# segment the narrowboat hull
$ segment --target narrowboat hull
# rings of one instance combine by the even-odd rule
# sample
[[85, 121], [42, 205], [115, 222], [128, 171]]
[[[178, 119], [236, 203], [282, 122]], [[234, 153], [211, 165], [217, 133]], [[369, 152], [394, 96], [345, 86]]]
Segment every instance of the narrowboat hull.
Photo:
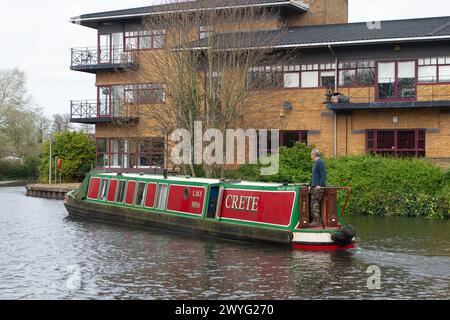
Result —
[[323, 225], [319, 227], [310, 224], [309, 211], [308, 188], [300, 185], [274, 184], [206, 179], [192, 179], [188, 177], [166, 177], [146, 175], [99, 173], [92, 172], [79, 189], [68, 193], [64, 202], [70, 217], [102, 222], [170, 230], [179, 233], [192, 233], [236, 240], [275, 244], [302, 250], [346, 250], [354, 247], [354, 231], [342, 227], [340, 221], [340, 212], [337, 208], [337, 188], [326, 189], [322, 205], [322, 215]]
[[71, 218], [79, 219], [123, 225], [162, 229], [161, 228], [179, 233], [190, 234], [199, 234], [235, 240], [260, 242], [270, 244], [283, 245], [287, 247], [291, 246], [293, 237], [293, 233], [289, 231], [247, 226], [204, 219], [198, 219], [174, 215], [170, 215], [159, 213], [155, 211], [147, 211], [121, 207], [107, 206], [76, 199], [68, 195], [65, 200], [65, 206]]
[[194, 218], [163, 214], [157, 212], [138, 210], [130, 208], [107, 206], [77, 199], [68, 195], [64, 202], [70, 217], [76, 219], [127, 226], [134, 226], [160, 230], [162, 229], [181, 234], [195, 234], [233, 240], [262, 243], [282, 246], [288, 249], [307, 251], [336, 251], [349, 250], [356, 247], [355, 240], [346, 245], [340, 245], [334, 242], [331, 238], [332, 232], [296, 232], [235, 224], [212, 220], [199, 220]]

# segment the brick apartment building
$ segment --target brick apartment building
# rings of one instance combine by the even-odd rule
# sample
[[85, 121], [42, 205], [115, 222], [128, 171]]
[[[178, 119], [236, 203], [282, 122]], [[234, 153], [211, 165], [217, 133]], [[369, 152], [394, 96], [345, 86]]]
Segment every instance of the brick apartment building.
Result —
[[[261, 86], [254, 92], [255, 102], [242, 119], [242, 127], [255, 127], [255, 115], [270, 120], [270, 128], [280, 128], [280, 145], [291, 146], [298, 141], [314, 144], [327, 155], [348, 155], [366, 153], [385, 154], [450, 160], [450, 17], [444, 17], [388, 21], [377, 23], [348, 23], [348, 0], [239, 0], [223, 1], [203, 1], [205, 10], [215, 8], [248, 6], [277, 8], [280, 12], [275, 18], [256, 28], [270, 36], [280, 34], [271, 49], [281, 53], [295, 50], [296, 55], [288, 65], [255, 66], [250, 72], [251, 76], [271, 80], [261, 82]], [[127, 95], [138, 87], [151, 92], [156, 99], [155, 103], [164, 103], [164, 85], [157, 83], [138, 84], [123, 75], [122, 71], [134, 65], [137, 73], [141, 71], [139, 58], [133, 58], [136, 51], [151, 52], [165, 47], [166, 30], [162, 28], [151, 33], [138, 31], [144, 17], [151, 15], [164, 15], [170, 10], [163, 5], [81, 15], [71, 19], [73, 23], [98, 30], [98, 46], [94, 48], [72, 48], [72, 70], [96, 74], [97, 100], [71, 101], [71, 122], [96, 124], [97, 154], [97, 167], [102, 168], [140, 169], [160, 165], [162, 144], [161, 138], [141, 136], [139, 143], [131, 145], [122, 134], [121, 128], [110, 124], [122, 117], [121, 107], [116, 101], [123, 103]], [[130, 119], [130, 124], [139, 125], [139, 119]], [[199, 28], [199, 39], [203, 38], [204, 29]]]

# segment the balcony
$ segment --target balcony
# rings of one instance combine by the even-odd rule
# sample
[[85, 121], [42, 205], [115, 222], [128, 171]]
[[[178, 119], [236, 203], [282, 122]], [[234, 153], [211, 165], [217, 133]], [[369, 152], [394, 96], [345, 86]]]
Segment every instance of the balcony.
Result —
[[131, 69], [135, 70], [137, 67], [138, 55], [138, 51], [125, 51], [120, 47], [115, 47], [111, 48], [105, 47], [98, 48], [97, 47], [86, 48], [71, 48], [71, 70], [91, 73], [95, 73], [100, 70], [122, 70]]
[[429, 79], [391, 79], [378, 79], [379, 83], [365, 86], [354, 86], [340, 87], [336, 93], [328, 92], [326, 95], [326, 106], [331, 110], [379, 109], [423, 108], [450, 108], [450, 83], [445, 82], [436, 82]]
[[70, 121], [73, 123], [94, 124], [103, 123], [132, 123], [138, 121], [138, 115], [132, 106], [124, 105], [122, 101], [118, 102], [113, 101], [109, 104], [100, 103], [96, 100], [85, 100], [83, 101], [71, 101]]

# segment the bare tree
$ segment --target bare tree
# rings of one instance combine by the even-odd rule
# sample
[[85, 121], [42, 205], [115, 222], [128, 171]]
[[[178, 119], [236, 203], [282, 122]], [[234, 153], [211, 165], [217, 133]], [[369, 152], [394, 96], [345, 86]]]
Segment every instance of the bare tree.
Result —
[[82, 124], [78, 126], [78, 130], [77, 131], [83, 132], [88, 135], [90, 135], [90, 136], [95, 134], [95, 125], [91, 124]]
[[19, 157], [36, 156], [39, 154], [39, 148], [48, 127], [48, 122], [41, 110], [35, 106], [32, 97], [28, 95], [26, 87], [26, 78], [24, 73], [18, 69], [12, 69], [10, 70], [0, 70], [0, 156], [8, 156], [15, 155]]
[[55, 114], [53, 116], [52, 131], [57, 133], [65, 131], [71, 130], [72, 126], [71, 128], [70, 115], [68, 114]]
[[25, 107], [29, 100], [27, 96], [26, 83], [25, 73], [17, 69], [12, 69], [10, 70], [0, 70], [0, 124], [4, 121], [7, 110], [12, 108], [21, 110]]
[[[224, 131], [240, 127], [242, 118], [252, 103], [254, 95], [252, 89], [261, 84], [261, 78], [251, 76], [250, 72], [253, 67], [263, 65], [270, 65], [275, 62], [280, 63], [280, 57], [270, 49], [272, 43], [276, 42], [279, 32], [258, 32], [253, 29], [263, 26], [270, 20], [277, 20], [278, 11], [265, 8], [226, 8], [226, 1], [221, 1], [221, 9], [205, 10], [205, 1], [193, 1], [188, 4], [184, 1], [175, 1], [170, 3], [171, 12], [164, 15], [151, 16], [144, 19], [141, 32], [153, 36], [153, 43], [159, 50], [142, 51], [139, 55], [140, 69], [138, 75], [132, 70], [129, 75], [141, 83], [149, 83], [163, 85], [165, 90], [154, 90], [149, 94], [146, 87], [140, 88], [134, 101], [133, 112], [137, 113], [140, 119], [139, 126], [128, 126], [123, 132], [127, 131], [129, 136], [136, 136], [144, 134], [156, 135], [163, 130], [171, 131], [181, 127], [193, 133], [195, 121], [202, 121], [204, 130], [212, 128]], [[218, 173], [223, 176], [225, 165], [203, 165], [208, 177]], [[195, 176], [194, 166], [191, 162], [188, 169]], [[139, 130], [138, 134], [132, 130]]]

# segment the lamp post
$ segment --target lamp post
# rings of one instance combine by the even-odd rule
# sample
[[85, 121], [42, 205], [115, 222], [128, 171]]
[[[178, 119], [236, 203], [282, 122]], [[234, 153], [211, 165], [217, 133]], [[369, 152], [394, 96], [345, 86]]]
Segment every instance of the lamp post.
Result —
[[52, 182], [52, 133], [50, 133], [50, 139], [49, 162], [49, 183], [51, 186]]
[[57, 184], [57, 166], [58, 156], [55, 156], [54, 159], [55, 159], [54, 162], [54, 167], [55, 171], [54, 174], [55, 180], [55, 184]]

